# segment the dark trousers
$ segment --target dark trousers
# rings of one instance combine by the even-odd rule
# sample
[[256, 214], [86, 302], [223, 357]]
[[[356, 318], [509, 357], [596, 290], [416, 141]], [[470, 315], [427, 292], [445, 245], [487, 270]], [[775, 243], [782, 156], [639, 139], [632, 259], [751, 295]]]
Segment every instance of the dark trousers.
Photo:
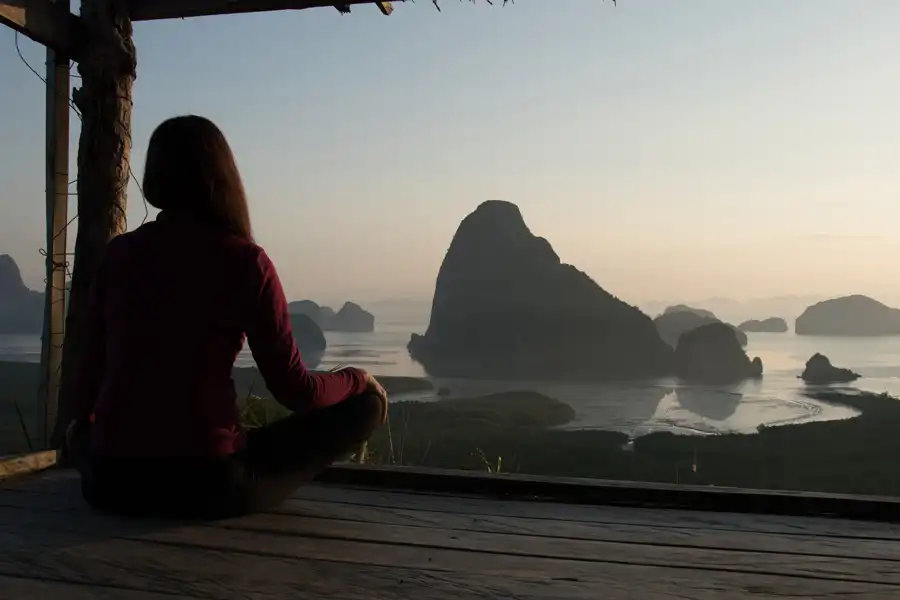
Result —
[[150, 459], [99, 457], [90, 455], [90, 431], [79, 432], [72, 451], [73, 461], [81, 473], [83, 494], [88, 503], [97, 510], [135, 516], [215, 519], [263, 511], [275, 507], [333, 462], [347, 456], [369, 438], [380, 423], [382, 407], [380, 399], [372, 395], [360, 395], [333, 406], [301, 415], [296, 414], [269, 425], [249, 430], [246, 445], [233, 455], [216, 459]]

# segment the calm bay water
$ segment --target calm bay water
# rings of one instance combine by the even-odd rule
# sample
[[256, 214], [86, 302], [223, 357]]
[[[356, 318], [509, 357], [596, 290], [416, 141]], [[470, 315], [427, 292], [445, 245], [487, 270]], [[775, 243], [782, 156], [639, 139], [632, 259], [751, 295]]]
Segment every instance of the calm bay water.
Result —
[[[615, 429], [635, 435], [664, 430], [682, 433], [753, 432], [760, 425], [775, 425], [803, 421], [841, 419], [855, 416], [851, 409], [817, 402], [804, 396], [804, 386], [798, 377], [807, 359], [816, 351], [825, 354], [838, 366], [852, 368], [864, 376], [854, 384], [840, 389], [882, 392], [900, 396], [900, 337], [868, 338], [823, 338], [801, 337], [789, 334], [749, 334], [748, 355], [762, 358], [765, 371], [763, 380], [732, 386], [684, 386], [670, 380], [623, 384], [515, 382], [433, 379], [437, 388], [448, 388], [452, 396], [463, 397], [508, 390], [532, 389], [567, 402], [576, 410], [577, 418], [569, 427]], [[341, 364], [354, 364], [379, 375], [426, 376], [422, 368], [409, 358], [405, 347], [411, 332], [423, 333], [428, 323], [419, 315], [407, 318], [395, 315], [388, 319], [379, 319], [376, 332], [367, 334], [327, 332], [328, 348], [320, 368], [329, 368]], [[41, 343], [36, 336], [0, 336], [0, 361], [39, 361]], [[437, 400], [435, 393], [405, 395], [394, 399]], [[238, 366], [253, 366], [251, 354], [245, 348], [238, 360]]]

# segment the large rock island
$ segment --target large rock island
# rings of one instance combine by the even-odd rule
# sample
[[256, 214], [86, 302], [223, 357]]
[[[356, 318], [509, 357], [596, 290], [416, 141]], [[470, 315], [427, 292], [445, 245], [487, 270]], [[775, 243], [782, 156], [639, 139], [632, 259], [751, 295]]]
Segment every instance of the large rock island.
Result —
[[759, 358], [749, 359], [729, 325], [720, 322], [707, 324], [684, 333], [679, 339], [674, 356], [674, 368], [676, 376], [687, 381], [703, 383], [720, 384], [733, 383], [748, 379], [762, 377], [763, 365]]
[[429, 326], [425, 335], [413, 335], [408, 345], [411, 356], [435, 376], [508, 379], [623, 379], [666, 375], [671, 369], [672, 349], [661, 340], [649, 316], [611, 295], [575, 267], [562, 263], [548, 241], [531, 233], [517, 206], [506, 201], [486, 201], [460, 223], [438, 273]]
[[[663, 340], [674, 348], [682, 334], [702, 326], [715, 323], [723, 323], [711, 311], [695, 308], [685, 305], [674, 305], [666, 308], [663, 313], [654, 319], [654, 323]], [[726, 324], [731, 329], [741, 346], [746, 346], [748, 339], [745, 333], [732, 325]]]
[[43, 324], [44, 297], [42, 293], [31, 290], [25, 285], [18, 266], [13, 258], [8, 255], [0, 255], [0, 334], [41, 334]]
[[858, 336], [862, 337], [900, 335], [900, 310], [890, 307], [869, 297], [861, 295], [853, 295], [827, 300], [808, 307], [795, 321], [795, 332], [799, 335], [835, 336]]

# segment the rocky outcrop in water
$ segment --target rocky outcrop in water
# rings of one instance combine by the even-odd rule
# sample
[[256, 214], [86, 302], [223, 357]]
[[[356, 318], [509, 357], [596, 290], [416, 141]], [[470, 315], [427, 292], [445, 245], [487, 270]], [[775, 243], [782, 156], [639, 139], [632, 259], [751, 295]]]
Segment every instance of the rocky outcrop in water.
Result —
[[804, 370], [800, 377], [805, 383], [812, 384], [848, 383], [857, 380], [861, 375], [845, 368], [840, 368], [833, 366], [830, 360], [824, 355], [816, 352], [807, 362]]
[[745, 321], [738, 326], [738, 329], [745, 332], [772, 333], [783, 333], [788, 331], [788, 327], [787, 323], [784, 319], [776, 317], [771, 317], [761, 320], [751, 320]]
[[[701, 309], [697, 309], [684, 305], [669, 306], [661, 315], [654, 319], [654, 323], [662, 338], [668, 344], [674, 348], [682, 334], [704, 325], [723, 322], [711, 312]], [[726, 324], [733, 332], [740, 345], [745, 347], [748, 341], [745, 333], [732, 325]]]
[[370, 332], [374, 331], [375, 321], [374, 315], [366, 311], [360, 306], [352, 302], [346, 302], [338, 312], [329, 319], [330, 324], [330, 328], [340, 331], [357, 332]]
[[314, 321], [312, 318], [304, 314], [293, 314], [289, 316], [293, 336], [302, 356], [305, 365], [313, 368], [320, 363], [327, 347], [327, 342], [322, 330]]
[[375, 327], [375, 318], [373, 314], [366, 311], [358, 304], [347, 301], [337, 313], [327, 306], [321, 306], [310, 300], [301, 300], [288, 303], [288, 309], [291, 314], [302, 314], [307, 316], [315, 322], [323, 331], [364, 332], [373, 332]]
[[890, 307], [869, 297], [861, 295], [853, 295], [827, 300], [808, 307], [795, 321], [795, 332], [799, 335], [840, 336], [858, 336], [862, 337], [896, 335], [900, 335], [900, 310]]
[[25, 285], [18, 266], [13, 258], [8, 255], [0, 255], [0, 334], [41, 334], [43, 325], [44, 297], [42, 293], [31, 290]]
[[413, 335], [408, 345], [411, 356], [434, 376], [509, 379], [622, 379], [658, 376], [670, 372], [672, 351], [660, 338], [651, 320], [636, 308], [614, 297], [574, 266], [562, 263], [548, 241], [531, 233], [516, 205], [502, 201], [485, 202], [461, 222], [438, 273], [429, 326], [425, 335]]
[[719, 322], [704, 325], [684, 333], [679, 339], [674, 355], [674, 371], [676, 376], [687, 381], [706, 383], [731, 383], [762, 376], [763, 368], [760, 358], [749, 359], [729, 325]]

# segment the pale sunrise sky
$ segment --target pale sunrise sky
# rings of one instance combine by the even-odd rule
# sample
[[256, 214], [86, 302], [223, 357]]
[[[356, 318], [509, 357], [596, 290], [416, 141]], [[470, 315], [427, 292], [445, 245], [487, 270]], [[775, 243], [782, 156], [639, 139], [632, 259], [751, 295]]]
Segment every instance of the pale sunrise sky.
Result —
[[[133, 168], [140, 178], [148, 135], [163, 118], [188, 112], [209, 116], [221, 126], [235, 149], [250, 194], [256, 237], [276, 261], [289, 296], [328, 302], [406, 297], [430, 298], [437, 270], [459, 221], [486, 198], [516, 201], [533, 231], [548, 238], [563, 260], [582, 268], [609, 291], [631, 302], [725, 296], [738, 299], [779, 295], [865, 293], [891, 303], [900, 301], [900, 0], [619, 0], [521, 0], [506, 7], [442, 0], [442, 14], [424, 0], [414, 4], [398, 4], [388, 19], [372, 6], [361, 6], [345, 17], [331, 9], [136, 24], [139, 63], [135, 94]], [[0, 252], [14, 255], [31, 287], [41, 286], [44, 225], [44, 86], [17, 57], [13, 31], [0, 27]], [[128, 228], [138, 227], [145, 213], [139, 192], [131, 185]], [[44, 50], [20, 36], [25, 59], [43, 72]], [[78, 128], [73, 121], [73, 171]]]

